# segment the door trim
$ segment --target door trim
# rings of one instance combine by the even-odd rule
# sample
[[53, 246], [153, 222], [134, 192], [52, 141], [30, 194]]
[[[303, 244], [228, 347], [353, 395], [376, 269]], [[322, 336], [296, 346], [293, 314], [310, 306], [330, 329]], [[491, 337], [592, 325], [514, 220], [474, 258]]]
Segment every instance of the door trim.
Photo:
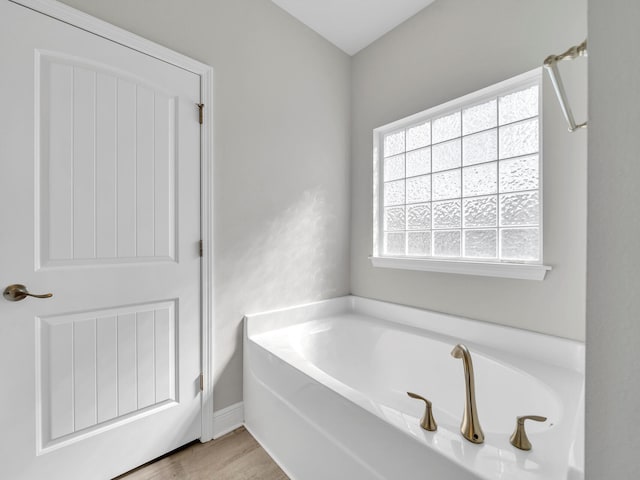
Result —
[[214, 238], [213, 223], [214, 201], [213, 162], [214, 158], [213, 143], [213, 75], [214, 71], [212, 67], [80, 11], [55, 0], [8, 0], [15, 3], [132, 49], [188, 71], [200, 76], [201, 102], [205, 105], [201, 133], [201, 235], [203, 246], [201, 265], [201, 371], [203, 375], [203, 388], [201, 402], [202, 434], [199, 441], [204, 442], [213, 439], [213, 417], [214, 366], [214, 287], [213, 278], [214, 260], [213, 256]]

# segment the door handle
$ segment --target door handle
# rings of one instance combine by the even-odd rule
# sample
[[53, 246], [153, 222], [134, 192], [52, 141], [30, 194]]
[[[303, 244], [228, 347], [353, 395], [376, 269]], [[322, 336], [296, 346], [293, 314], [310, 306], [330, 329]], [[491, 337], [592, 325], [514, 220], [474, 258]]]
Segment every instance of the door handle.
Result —
[[24, 299], [29, 296], [31, 297], [43, 299], [46, 298], [50, 298], [54, 295], [52, 293], [42, 294], [41, 295], [29, 293], [27, 289], [24, 285], [18, 284], [14, 284], [6, 287], [3, 293], [4, 298], [8, 301], [16, 302]]

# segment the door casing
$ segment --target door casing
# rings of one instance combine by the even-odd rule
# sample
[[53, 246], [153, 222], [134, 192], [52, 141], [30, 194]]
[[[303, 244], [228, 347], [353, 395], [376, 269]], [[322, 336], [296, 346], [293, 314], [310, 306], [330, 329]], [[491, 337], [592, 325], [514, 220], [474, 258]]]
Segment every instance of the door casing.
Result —
[[213, 71], [212, 67], [94, 17], [54, 0], [8, 0], [10, 1], [140, 52], [191, 72], [201, 77], [201, 103], [204, 104], [201, 132], [201, 237], [202, 243], [201, 278], [201, 372], [203, 376], [201, 413], [202, 425], [202, 435], [199, 441], [204, 442], [213, 439], [213, 426], [214, 354], [213, 329], [214, 325], [213, 254], [213, 214], [214, 210], [213, 197]]

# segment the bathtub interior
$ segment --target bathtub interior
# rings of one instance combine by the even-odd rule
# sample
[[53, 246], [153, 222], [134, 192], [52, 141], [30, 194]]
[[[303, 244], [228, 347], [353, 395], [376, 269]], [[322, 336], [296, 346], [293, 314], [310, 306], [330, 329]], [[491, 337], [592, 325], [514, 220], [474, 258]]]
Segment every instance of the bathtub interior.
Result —
[[[464, 380], [462, 362], [450, 357], [450, 351], [459, 339], [400, 325], [391, 325], [386, 321], [355, 314], [346, 314], [340, 316], [313, 320], [283, 329], [262, 334], [254, 340], [277, 350], [278, 339], [285, 339], [285, 345], [298, 355], [298, 360], [312, 365], [341, 384], [361, 393], [381, 406], [416, 416], [421, 415], [422, 405], [406, 395], [407, 390], [418, 393], [432, 400], [440, 424], [454, 427], [464, 406]], [[470, 342], [465, 343], [472, 353], [476, 383], [477, 402], [485, 432], [505, 433], [513, 431], [516, 415], [537, 414], [547, 417], [547, 422], [527, 424], [527, 431], [532, 433], [543, 432], [557, 425], [563, 416], [562, 405], [559, 399], [563, 391], [576, 390], [581, 380], [579, 373], [566, 370], [559, 375], [556, 367], [509, 355], [506, 362], [504, 353]]]
[[[285, 335], [300, 356], [341, 383], [361, 392], [381, 405], [415, 416], [421, 415], [422, 405], [407, 396], [406, 391], [412, 391], [431, 399], [440, 424], [455, 427], [464, 405], [464, 379], [462, 362], [450, 356], [450, 351], [459, 340], [448, 336], [425, 332], [411, 327], [391, 325], [386, 321], [355, 314], [348, 314], [343, 316], [314, 320], [288, 329]], [[516, 416], [537, 412], [549, 419], [545, 424], [533, 423], [527, 427], [531, 433], [542, 432], [555, 426], [562, 415], [562, 405], [555, 392], [568, 378], [573, 383], [581, 381], [578, 374], [566, 371], [562, 382], [554, 382], [555, 375], [541, 365], [513, 356], [505, 363], [505, 354], [467, 341], [472, 354], [475, 376], [477, 403], [482, 415], [484, 432], [504, 433], [513, 431]]]

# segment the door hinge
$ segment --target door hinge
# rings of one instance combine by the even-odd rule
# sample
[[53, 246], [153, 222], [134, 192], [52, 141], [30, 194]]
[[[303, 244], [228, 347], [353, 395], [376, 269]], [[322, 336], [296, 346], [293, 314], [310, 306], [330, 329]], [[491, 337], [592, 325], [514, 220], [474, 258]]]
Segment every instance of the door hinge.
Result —
[[201, 239], [199, 242], [199, 253], [200, 257], [203, 257], [203, 242]]
[[200, 391], [202, 392], [204, 389], [204, 376], [201, 372], [199, 382]]
[[204, 118], [204, 112], [203, 114], [204, 108], [204, 104], [201, 103], [197, 104], [197, 105], [199, 109], [199, 122], [202, 126]]

